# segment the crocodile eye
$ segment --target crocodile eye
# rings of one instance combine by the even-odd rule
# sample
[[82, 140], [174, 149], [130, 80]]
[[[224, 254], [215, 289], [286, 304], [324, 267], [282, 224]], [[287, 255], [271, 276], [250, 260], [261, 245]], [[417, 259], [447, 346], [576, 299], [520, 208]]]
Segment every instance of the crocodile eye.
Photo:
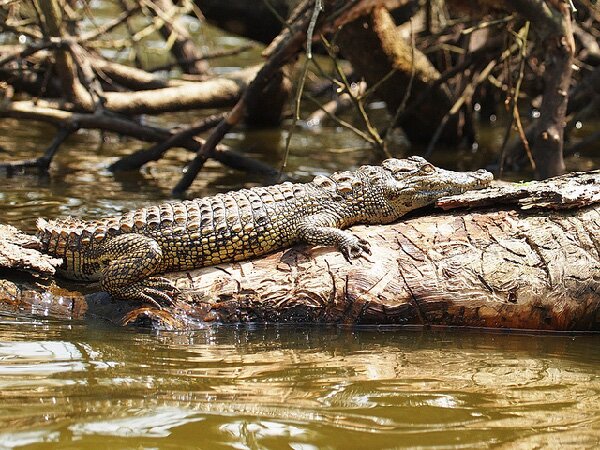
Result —
[[436, 171], [435, 167], [431, 164], [428, 163], [428, 164], [423, 165], [420, 169], [420, 171], [429, 174], [433, 173]]

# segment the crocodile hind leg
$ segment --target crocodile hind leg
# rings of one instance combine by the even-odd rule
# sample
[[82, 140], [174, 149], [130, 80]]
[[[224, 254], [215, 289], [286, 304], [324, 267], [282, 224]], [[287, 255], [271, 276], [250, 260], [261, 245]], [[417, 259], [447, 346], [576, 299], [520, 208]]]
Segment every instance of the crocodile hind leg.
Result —
[[127, 300], [136, 300], [151, 304], [159, 308], [163, 305], [173, 305], [172, 295], [178, 291], [167, 278], [152, 276], [159, 268], [163, 258], [162, 249], [156, 241], [144, 235], [132, 233], [127, 233], [110, 238], [101, 246], [98, 258], [104, 266], [100, 286], [114, 297]]
[[350, 232], [337, 228], [338, 224], [335, 216], [328, 214], [318, 214], [306, 218], [301, 221], [298, 227], [298, 236], [301, 241], [312, 245], [333, 246], [337, 248], [349, 262], [352, 258], [357, 258], [365, 254], [370, 255], [371, 253], [368, 242], [363, 239], [356, 236]]

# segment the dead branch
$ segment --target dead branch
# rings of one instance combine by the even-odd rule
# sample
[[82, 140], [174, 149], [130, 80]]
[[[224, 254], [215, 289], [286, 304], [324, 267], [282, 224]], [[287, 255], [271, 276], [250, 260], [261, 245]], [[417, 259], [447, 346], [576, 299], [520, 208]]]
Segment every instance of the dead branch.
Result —
[[[115, 90], [115, 86], [133, 90], [148, 90], [185, 85], [189, 83], [176, 79], [166, 79], [144, 70], [107, 60], [94, 52], [86, 52], [86, 57], [100, 80], [105, 81], [109, 90]], [[51, 64], [51, 55], [46, 49], [68, 48], [69, 42], [62, 40], [37, 43], [31, 46], [25, 47], [19, 45], [7, 46], [0, 46], [0, 61], [0, 69], [4, 75], [0, 74], [0, 79], [8, 81], [10, 76], [14, 78], [15, 72], [23, 71], [23, 67], [11, 63], [16, 60], [30, 62], [34, 65], [43, 67]]]
[[229, 106], [235, 103], [245, 91], [247, 85], [255, 76], [259, 68], [251, 67], [221, 77], [200, 82], [188, 83], [177, 86], [132, 92], [106, 92], [104, 106], [107, 110], [129, 115], [142, 114], [157, 114], [166, 112], [183, 111], [192, 109], [215, 108]]
[[[54, 51], [56, 68], [56, 71], [59, 75], [66, 98], [74, 104], [76, 109], [84, 111], [89, 111], [93, 110], [95, 102], [80, 81], [78, 77], [77, 68], [69, 51], [65, 49], [59, 48]], [[48, 38], [62, 38], [66, 33], [63, 29], [60, 8], [56, 0], [36, 0], [36, 3], [43, 15], [44, 24], [49, 34]]]
[[171, 43], [171, 52], [184, 73], [195, 74], [205, 74], [209, 68], [206, 62], [202, 57], [202, 53], [199, 51], [187, 32], [184, 27], [177, 23], [176, 14], [173, 12], [176, 8], [171, 0], [153, 0], [154, 4], [147, 2], [151, 9], [162, 21], [162, 26], [158, 29], [165, 40]]
[[36, 168], [41, 172], [47, 172], [54, 157], [58, 151], [60, 146], [70, 135], [76, 131], [76, 128], [67, 128], [63, 127], [58, 130], [57, 134], [43, 155], [35, 159], [20, 161], [16, 161], [0, 163], [0, 168], [5, 170], [9, 173], [13, 173], [14, 171], [23, 170], [29, 168]]
[[224, 114], [220, 113], [204, 118], [197, 123], [173, 135], [169, 138], [156, 144], [148, 149], [144, 149], [133, 153], [122, 158], [108, 167], [113, 172], [118, 172], [134, 170], [138, 170], [144, 165], [151, 161], [159, 160], [163, 156], [165, 152], [174, 147], [181, 146], [197, 135], [214, 127], [224, 118]]
[[[52, 125], [60, 129], [94, 129], [112, 132], [120, 135], [133, 137], [144, 142], [165, 142], [177, 133], [165, 128], [143, 125], [123, 117], [109, 112], [99, 113], [86, 113], [65, 111], [42, 105], [27, 101], [18, 101], [0, 105], [0, 118], [7, 117], [25, 120], [41, 121]], [[267, 165], [252, 159], [223, 145], [219, 145], [210, 153], [210, 157], [229, 167], [270, 177], [274, 177], [278, 171]], [[191, 138], [177, 144], [181, 147], [196, 153], [202, 146], [204, 141], [198, 138]]]
[[[88, 53], [85, 57], [78, 60], [102, 77], [137, 91], [131, 92], [102, 92], [102, 104], [104, 108], [112, 112], [130, 115], [141, 114], [158, 114], [166, 112], [183, 111], [193, 109], [203, 109], [230, 106], [238, 100], [248, 84], [254, 77], [258, 71], [259, 67], [250, 67], [216, 78], [198, 82], [171, 81], [167, 82], [154, 75], [142, 70], [106, 61], [102, 58]], [[55, 102], [53, 106], [59, 109], [69, 109], [82, 110], [74, 102], [71, 108], [63, 102]], [[74, 52], [80, 52], [81, 47], [74, 47]], [[84, 89], [82, 84], [78, 79], [78, 84]], [[90, 95], [86, 90], [86, 94], [89, 100]], [[88, 73], [89, 78], [94, 78]]]
[[109, 86], [119, 86], [134, 91], [151, 90], [186, 85], [188, 84], [183, 81], [175, 79], [166, 79], [144, 70], [107, 60], [99, 55], [89, 52], [88, 57], [93, 68], [101, 80], [105, 80]]
[[188, 65], [197, 61], [206, 61], [219, 58], [235, 56], [253, 49], [256, 48], [255, 44], [249, 43], [230, 50], [220, 50], [204, 53], [191, 59], [177, 60], [174, 62], [153, 67], [146, 70], [149, 72], [155, 72], [171, 70], [177, 65]]

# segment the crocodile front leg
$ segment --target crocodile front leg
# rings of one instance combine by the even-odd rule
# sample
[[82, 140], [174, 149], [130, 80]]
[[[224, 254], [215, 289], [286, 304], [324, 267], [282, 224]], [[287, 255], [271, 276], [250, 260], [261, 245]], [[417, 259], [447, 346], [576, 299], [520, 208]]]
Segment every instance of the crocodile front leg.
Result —
[[104, 266], [100, 286], [114, 297], [127, 300], [136, 300], [151, 304], [161, 309], [161, 304], [172, 305], [173, 301], [171, 296], [177, 291], [170, 281], [165, 278], [152, 276], [158, 270], [163, 258], [162, 249], [156, 241], [144, 235], [132, 233], [127, 233], [110, 238], [102, 245], [99, 255], [99, 259]]
[[371, 254], [368, 242], [347, 231], [337, 228], [338, 223], [334, 215], [326, 214], [318, 214], [306, 218], [301, 221], [298, 227], [298, 236], [301, 241], [311, 245], [332, 246], [336, 247], [349, 262], [352, 258], [357, 258], [365, 254]]

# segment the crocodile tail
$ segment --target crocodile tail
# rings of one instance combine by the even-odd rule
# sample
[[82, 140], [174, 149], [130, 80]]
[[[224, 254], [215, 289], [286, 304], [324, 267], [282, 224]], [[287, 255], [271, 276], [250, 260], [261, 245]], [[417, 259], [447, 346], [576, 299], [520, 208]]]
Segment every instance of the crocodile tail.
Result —
[[37, 229], [37, 236], [42, 245], [42, 249], [48, 253], [55, 255], [62, 256], [66, 248], [76, 248], [80, 243], [80, 239], [83, 231], [82, 226], [82, 221], [76, 219], [70, 218], [58, 219], [49, 221], [41, 218], [37, 219], [36, 225]]
[[49, 227], [49, 223], [46, 219], [40, 218], [38, 218], [36, 222], [36, 227], [38, 231], [38, 232], [42, 232]]
[[37, 237], [41, 243], [42, 247], [42, 250], [47, 250], [50, 242], [51, 236], [51, 228], [50, 224], [47, 220], [42, 218], [38, 218], [36, 222], [37, 233]]

